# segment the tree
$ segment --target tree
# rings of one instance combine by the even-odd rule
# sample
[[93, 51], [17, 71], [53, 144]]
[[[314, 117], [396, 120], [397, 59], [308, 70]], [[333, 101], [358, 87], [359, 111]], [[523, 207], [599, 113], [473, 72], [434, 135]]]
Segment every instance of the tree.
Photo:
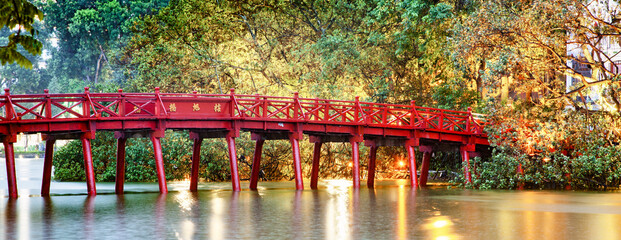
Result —
[[[475, 10], [459, 19], [452, 41], [455, 61], [465, 78], [475, 84], [478, 90], [488, 96], [487, 108], [490, 124], [487, 129], [489, 140], [495, 151], [490, 162], [479, 165], [481, 179], [476, 180], [474, 184], [480, 187], [516, 187], [520, 181], [533, 188], [555, 187], [560, 188], [568, 184], [582, 188], [619, 187], [618, 173], [621, 162], [617, 154], [621, 140], [621, 121], [619, 113], [619, 102], [618, 39], [620, 32], [618, 17], [619, 4], [611, 2], [569, 0], [495, 1], [479, 1]], [[514, 170], [519, 166], [525, 174], [517, 174]], [[596, 102], [599, 109], [588, 103], [591, 99]], [[568, 79], [576, 85], [566, 84]]]
[[[552, 106], [557, 110], [562, 109], [567, 105], [572, 105], [576, 109], [593, 110], [585, 101], [590, 93], [597, 90], [602, 97], [597, 101], [604, 111], [614, 113], [619, 111], [621, 107], [618, 90], [620, 78], [617, 63], [617, 51], [611, 50], [619, 44], [617, 40], [621, 33], [619, 23], [615, 20], [619, 5], [600, 5], [596, 1], [585, 2], [577, 0], [556, 0], [552, 1], [484, 1], [477, 10], [467, 17], [457, 26], [454, 40], [455, 58], [467, 76], [476, 80], [480, 90], [484, 87], [499, 90], [501, 85], [523, 95], [530, 104]], [[578, 83], [569, 90], [565, 84], [567, 77]], [[577, 64], [591, 71], [578, 71]], [[579, 104], [574, 99], [579, 99], [583, 104]]]
[[75, 82], [79, 85], [90, 85], [94, 87], [107, 83], [120, 86], [124, 81], [117, 65], [119, 61], [118, 55], [131, 35], [130, 29], [135, 21], [146, 15], [151, 14], [168, 3], [163, 0], [149, 0], [127, 1], [107, 0], [103, 1], [81, 0], [60, 0], [58, 1], [49, 1], [43, 9], [49, 16], [45, 22], [47, 27], [54, 30], [55, 36], [58, 40], [57, 47], [51, 49], [51, 59], [47, 62], [51, 72], [55, 77], [51, 85], [57, 86], [53, 90], [63, 92], [79, 91], [80, 88], [74, 89], [65, 83]]
[[[51, 77], [48, 73], [42, 55], [30, 55], [24, 48], [18, 48], [18, 53], [22, 54], [31, 64], [31, 68], [25, 68], [17, 63], [9, 64], [0, 67], [0, 86], [10, 88], [12, 94], [37, 93], [42, 93], [44, 89], [48, 87]], [[38, 37], [41, 39], [47, 39], [49, 30], [45, 29], [40, 22], [36, 22], [33, 27], [40, 30]], [[0, 39], [6, 38], [12, 34], [12, 31], [7, 28], [2, 28], [0, 31]], [[41, 43], [44, 44], [44, 49], [47, 42], [45, 40]]]
[[0, 0], [0, 28], [7, 28], [12, 32], [8, 37], [6, 43], [3, 38], [0, 44], [0, 63], [4, 65], [16, 62], [21, 66], [28, 68], [32, 68], [32, 62], [20, 52], [18, 46], [20, 46], [30, 54], [35, 55], [41, 54], [42, 43], [34, 37], [39, 33], [33, 26], [35, 19], [43, 20], [43, 12], [31, 3], [25, 0]]
[[137, 27], [135, 36], [125, 52], [125, 64], [134, 89], [146, 91], [158, 86], [166, 91], [187, 92], [194, 90], [201, 92], [221, 93], [233, 87], [245, 93], [288, 95], [295, 91], [307, 96], [326, 98], [351, 99], [358, 95], [365, 99], [383, 102], [406, 103], [413, 99], [422, 105], [435, 103], [428, 96], [433, 88], [454, 77], [449, 56], [442, 47], [449, 33], [447, 29], [454, 10], [452, 1], [405, 1], [399, 4], [377, 0], [343, 1], [339, 0], [327, 1], [208, 1], [184, 0], [177, 1], [162, 10], [159, 14], [146, 18]]

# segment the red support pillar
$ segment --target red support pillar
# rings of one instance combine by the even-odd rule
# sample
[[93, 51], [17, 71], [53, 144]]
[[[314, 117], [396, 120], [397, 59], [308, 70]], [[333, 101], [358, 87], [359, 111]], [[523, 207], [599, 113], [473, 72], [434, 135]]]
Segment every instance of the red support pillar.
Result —
[[86, 138], [87, 137], [82, 137], [81, 140], [83, 148], [84, 162], [85, 172], [87, 187], [88, 195], [96, 195], [96, 189], [94, 169], [91, 150], [91, 144], [90, 139]]
[[313, 159], [312, 163], [311, 176], [311, 189], [317, 189], [318, 187], [319, 168], [320, 164], [320, 159], [322, 142], [319, 141], [314, 143]]
[[115, 193], [118, 194], [123, 194], [124, 192], [125, 170], [125, 156], [126, 144], [127, 138], [122, 137], [117, 139], [117, 162], [116, 168], [115, 189]]
[[353, 188], [356, 189], [360, 188], [360, 183], [359, 154], [359, 143], [355, 141], [351, 141], [352, 149], [352, 158], [353, 164], [352, 168], [353, 174], [352, 173], [353, 179]]
[[41, 190], [41, 195], [42, 197], [46, 197], [50, 195], [50, 189], [51, 175], [53, 158], [54, 150], [54, 145], [56, 140], [52, 138], [48, 138], [46, 141], [46, 146], [44, 159], [43, 174]]
[[420, 146], [419, 149], [423, 154], [420, 177], [419, 182], [421, 187], [423, 187], [427, 186], [427, 184], [429, 169], [430, 162], [432, 151], [431, 147], [427, 146]]
[[14, 154], [13, 142], [6, 138], [3, 142], [5, 149], [6, 166], [7, 174], [7, 178], [9, 198], [18, 198], [18, 193], [16, 181], [15, 159]]
[[197, 136], [194, 140], [193, 145], [192, 166], [191, 170], [190, 185], [190, 191], [193, 192], [197, 192], [199, 173], [199, 166], [201, 154], [201, 147], [203, 139], [204, 138], [198, 137]]
[[408, 145], [406, 145], [409, 161], [409, 167], [410, 173], [411, 179], [410, 177], [411, 187], [414, 188], [418, 188], [419, 184], [418, 183], [417, 169], [415, 155], [414, 146]]
[[230, 165], [232, 186], [232, 190], [236, 192], [240, 191], [241, 190], [239, 177], [238, 171], [237, 158], [235, 144], [235, 139], [231, 134], [227, 134], [226, 139], [228, 146]]
[[159, 187], [160, 193], [165, 194], [168, 192], [167, 188], [165, 171], [161, 145], [160, 137], [153, 136], [153, 133], [151, 137], [150, 137], [153, 144], [154, 149], [154, 153], [156, 168], [156, 172], [158, 180]]
[[470, 159], [469, 155], [469, 151], [463, 147], [461, 149], [462, 160], [465, 164], [464, 171], [464, 176], [467, 184], [468, 183], [472, 183], [472, 180], [470, 170], [470, 163], [469, 159]]
[[291, 134], [290, 139], [291, 145], [292, 143], [293, 157], [294, 170], [295, 176], [295, 180], [296, 190], [303, 190], [304, 188], [303, 184], [303, 180], [301, 168], [300, 152], [299, 145], [299, 140], [293, 135], [295, 134]]
[[368, 169], [367, 186], [369, 188], [374, 188], [374, 183], [376, 164], [377, 146], [371, 146], [370, 149], [368, 165]]
[[260, 165], [262, 154], [263, 145], [265, 140], [264, 139], [260, 139], [256, 141], [254, 155], [251, 172], [250, 184], [249, 188], [252, 190], [257, 190], [257, 186], [259, 179], [260, 169]]

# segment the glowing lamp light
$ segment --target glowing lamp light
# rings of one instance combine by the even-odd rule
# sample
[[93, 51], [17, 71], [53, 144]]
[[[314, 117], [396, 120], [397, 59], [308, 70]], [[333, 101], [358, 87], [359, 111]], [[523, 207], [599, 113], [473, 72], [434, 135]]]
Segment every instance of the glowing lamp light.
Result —
[[450, 224], [449, 223], [447, 220], [438, 220], [433, 223], [433, 227], [437, 228], [441, 228], [446, 226]]
[[403, 161], [399, 161], [398, 164], [400, 167], [404, 167], [405, 166], [405, 162]]
[[548, 157], [544, 157], [543, 160], [545, 162], [549, 162], [551, 159]]
[[351, 167], [353, 167], [353, 163], [351, 162], [349, 162], [348, 166]]

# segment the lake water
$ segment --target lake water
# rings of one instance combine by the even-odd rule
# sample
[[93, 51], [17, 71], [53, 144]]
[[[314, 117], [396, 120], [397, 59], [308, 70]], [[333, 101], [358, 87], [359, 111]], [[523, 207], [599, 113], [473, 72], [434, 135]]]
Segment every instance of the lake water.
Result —
[[[612, 192], [538, 191], [484, 191], [453, 189], [437, 186], [426, 189], [412, 190], [406, 180], [379, 181], [377, 189], [352, 190], [350, 180], [333, 180], [321, 181], [319, 190], [296, 191], [293, 182], [259, 182], [259, 191], [230, 192], [230, 183], [201, 183], [199, 193], [187, 192], [189, 182], [169, 183], [170, 194], [159, 195], [157, 184], [127, 184], [128, 193], [118, 196], [113, 194], [114, 183], [97, 183], [98, 196], [87, 197], [85, 183], [52, 183], [52, 197], [44, 198], [38, 196], [40, 189], [40, 160], [17, 160], [19, 199], [11, 200], [6, 197], [6, 171], [2, 169], [0, 182], [4, 198], [0, 198], [0, 239], [258, 239], [518, 239], [621, 239], [621, 193]], [[249, 184], [245, 182], [241, 186], [246, 190]]]

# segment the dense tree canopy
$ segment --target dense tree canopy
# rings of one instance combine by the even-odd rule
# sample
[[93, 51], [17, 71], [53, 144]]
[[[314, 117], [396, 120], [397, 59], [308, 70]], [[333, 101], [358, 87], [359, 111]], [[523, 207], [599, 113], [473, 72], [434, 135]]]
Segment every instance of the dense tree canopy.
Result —
[[422, 104], [432, 104], [429, 94], [438, 86], [455, 77], [446, 48], [448, 29], [455, 10], [450, 2], [428, 1], [405, 1], [397, 5], [389, 1], [310, 1], [208, 1], [183, 0], [172, 2], [157, 15], [147, 17], [136, 26], [136, 33], [125, 53], [131, 85], [134, 89], [146, 91], [158, 85], [167, 91], [182, 92], [193, 90], [201, 92], [222, 92], [231, 87], [239, 89], [246, 93], [275, 94], [282, 95], [297, 91], [307, 96], [352, 99], [355, 94], [382, 102], [408, 102], [413, 99]]
[[119, 54], [128, 41], [134, 22], [146, 15], [154, 13], [160, 8], [166, 5], [168, 1], [160, 0], [149, 0], [129, 1], [107, 0], [100, 1], [86, 0], [61, 0], [57, 1], [50, 1], [42, 8], [48, 16], [45, 22], [47, 28], [54, 29], [54, 37], [49, 40], [54, 41], [54, 46], [49, 49], [51, 57], [48, 61], [49, 72], [55, 77], [50, 84], [51, 92], [70, 92], [79, 91], [85, 86], [97, 86], [105, 83], [116, 85], [124, 82], [119, 65]]

